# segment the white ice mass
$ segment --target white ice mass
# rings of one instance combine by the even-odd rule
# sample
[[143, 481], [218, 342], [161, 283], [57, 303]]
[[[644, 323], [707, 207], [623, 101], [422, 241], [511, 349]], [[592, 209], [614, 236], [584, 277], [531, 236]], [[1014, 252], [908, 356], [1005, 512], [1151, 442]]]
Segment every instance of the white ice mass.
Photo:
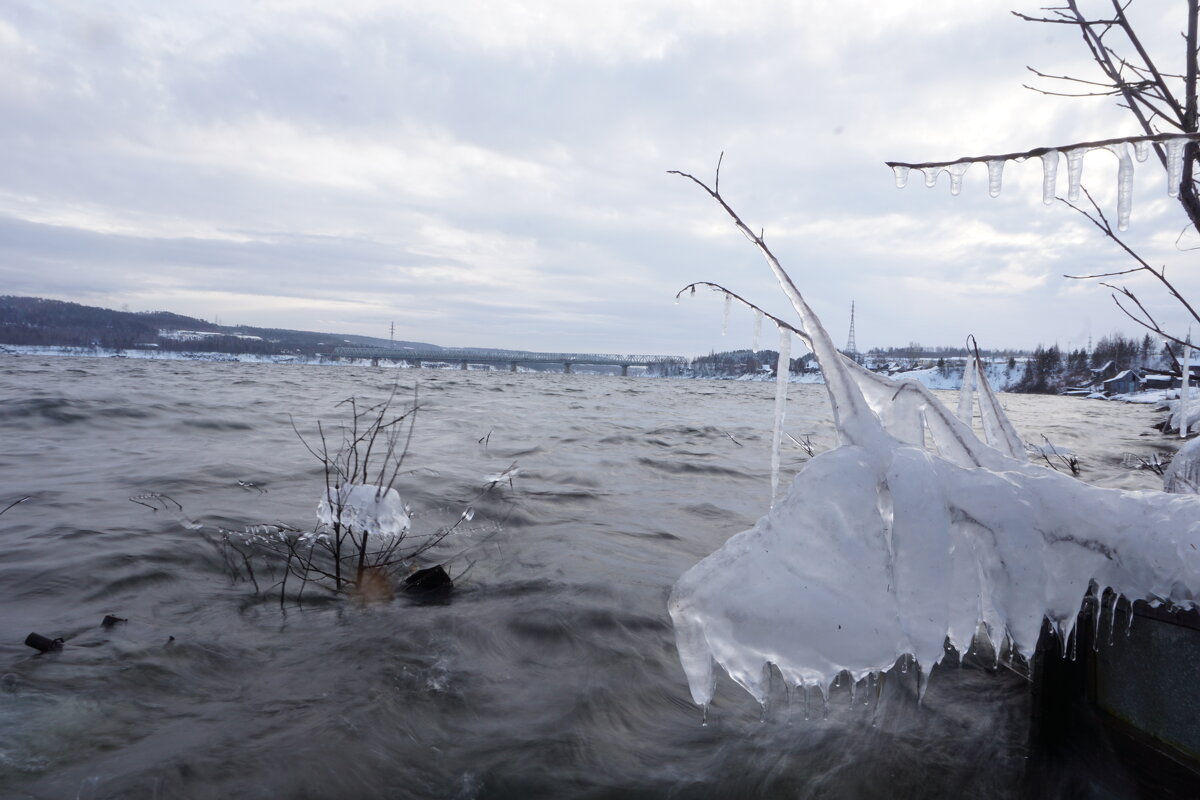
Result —
[[[713, 697], [717, 665], [761, 702], [766, 696], [769, 664], [775, 666], [789, 685], [824, 690], [844, 670], [856, 680], [890, 669], [902, 656], [912, 655], [924, 671], [943, 659], [947, 640], [961, 652], [979, 632], [999, 650], [1006, 640], [1027, 659], [1033, 655], [1044, 618], [1065, 637], [1073, 628], [1082, 600], [1092, 584], [1125, 597], [1193, 606], [1200, 579], [1200, 496], [1097, 488], [1027, 460], [1024, 447], [980, 370], [965, 379], [959, 416], [950, 413], [923, 385], [877, 376], [838, 353], [821, 323], [766, 245], [734, 215], [735, 224], [763, 253], [798, 315], [826, 379], [840, 446], [809, 461], [765, 517], [683, 574], [668, 600], [679, 652], [695, 703], [707, 705]], [[1067, 153], [1077, 182], [1079, 154]], [[976, 400], [983, 439], [973, 429]]]
[[366, 533], [388, 539], [403, 535], [409, 529], [410, 519], [399, 493], [394, 488], [384, 488], [370, 484], [345, 484], [336, 488], [331, 488], [318, 504], [317, 515], [319, 523], [331, 527], [336, 522], [359, 533]]

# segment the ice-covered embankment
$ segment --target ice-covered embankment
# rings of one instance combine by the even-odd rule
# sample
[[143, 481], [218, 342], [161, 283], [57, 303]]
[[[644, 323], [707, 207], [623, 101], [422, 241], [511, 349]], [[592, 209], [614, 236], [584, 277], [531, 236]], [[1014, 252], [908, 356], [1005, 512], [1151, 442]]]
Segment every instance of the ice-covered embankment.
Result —
[[[1046, 618], [1066, 637], [1091, 583], [1130, 599], [1164, 600], [1191, 607], [1200, 577], [1200, 496], [1100, 489], [1026, 460], [1022, 444], [982, 373], [974, 367], [966, 377], [957, 417], [919, 383], [894, 381], [869, 372], [842, 356], [773, 254], [712, 188], [685, 174], [711, 194], [764, 255], [799, 316], [803, 335], [825, 374], [841, 446], [810, 460], [768, 514], [684, 574], [675, 586], [669, 602], [680, 656], [696, 703], [707, 705], [713, 696], [717, 664], [760, 701], [765, 700], [769, 665], [774, 665], [790, 685], [827, 691], [831, 680], [845, 670], [856, 680], [890, 669], [901, 656], [911, 655], [925, 672], [944, 657], [946, 639], [961, 651], [980, 632], [998, 649], [1006, 643], [1029, 659]], [[976, 405], [983, 438], [974, 431]]]

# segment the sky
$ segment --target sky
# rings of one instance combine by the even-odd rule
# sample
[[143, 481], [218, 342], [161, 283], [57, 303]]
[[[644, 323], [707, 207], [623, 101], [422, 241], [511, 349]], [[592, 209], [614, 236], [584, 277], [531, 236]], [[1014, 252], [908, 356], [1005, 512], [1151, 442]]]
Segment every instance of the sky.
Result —
[[[721, 0], [539, 0], [84, 1], [7, 0], [0, 16], [0, 294], [32, 295], [129, 310], [167, 310], [218, 322], [388, 337], [450, 346], [691, 355], [752, 345], [753, 313], [736, 308], [723, 335], [723, 301], [709, 291], [675, 302], [675, 293], [690, 281], [713, 280], [788, 319], [794, 318], [765, 264], [710, 197], [668, 169], [710, 179], [722, 152], [721, 194], [775, 251], [839, 344], [846, 340], [853, 301], [858, 347], [959, 344], [972, 333], [985, 348], [1079, 347], [1115, 331], [1135, 333], [1102, 286], [1061, 276], [1127, 267], [1120, 252], [1068, 207], [1041, 203], [1039, 162], [1007, 166], [1002, 195], [991, 199], [983, 166], [968, 171], [959, 197], [916, 180], [897, 190], [886, 160], [940, 160], [1141, 133], [1111, 98], [1068, 99], [1029, 92], [1027, 64], [1053, 74], [1096, 75], [1082, 43], [1070, 27], [1027, 24], [1012, 16], [1013, 1]], [[1175, 244], [1186, 218], [1166, 193], [1163, 170], [1152, 161], [1138, 165], [1128, 243], [1200, 296], [1195, 254]], [[1146, 1], [1130, 13], [1164, 65], [1181, 63], [1176, 21]], [[1116, 158], [1095, 152], [1085, 160], [1084, 184], [1115, 214]], [[1186, 324], [1176, 308], [1142, 278], [1130, 284], [1168, 327]], [[775, 335], [764, 331], [760, 346], [775, 347]]]

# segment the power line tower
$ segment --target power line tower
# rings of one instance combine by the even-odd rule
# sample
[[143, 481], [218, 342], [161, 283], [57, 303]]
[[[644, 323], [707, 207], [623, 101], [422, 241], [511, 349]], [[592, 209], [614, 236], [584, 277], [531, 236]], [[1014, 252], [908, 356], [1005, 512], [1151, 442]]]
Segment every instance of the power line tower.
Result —
[[855, 338], [855, 308], [854, 301], [852, 301], [850, 315], [850, 322], [848, 340], [846, 347], [845, 352], [853, 358], [857, 357], [857, 350]]

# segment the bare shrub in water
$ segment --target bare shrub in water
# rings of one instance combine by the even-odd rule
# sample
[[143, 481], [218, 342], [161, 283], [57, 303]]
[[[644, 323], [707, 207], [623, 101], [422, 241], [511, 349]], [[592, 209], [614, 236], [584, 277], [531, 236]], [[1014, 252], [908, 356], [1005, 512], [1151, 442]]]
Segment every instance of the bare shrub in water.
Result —
[[[323, 466], [325, 488], [317, 509], [318, 525], [309, 531], [279, 523], [253, 526], [241, 532], [223, 531], [218, 547], [232, 577], [252, 583], [258, 595], [278, 588], [281, 605], [285, 600], [289, 579], [299, 580], [298, 601], [311, 583], [337, 594], [351, 593], [365, 600], [387, 599], [397, 577], [474, 515], [469, 506], [454, 525], [426, 534], [412, 534], [408, 508], [395, 488], [412, 441], [419, 404], [415, 387], [411, 406], [396, 409], [398, 385], [394, 385], [384, 401], [369, 406], [352, 396], [337, 405], [350, 411], [333, 433], [318, 420], [316, 438], [310, 441], [292, 424], [302, 444]], [[264, 575], [276, 582], [265, 588], [261, 581]]]

